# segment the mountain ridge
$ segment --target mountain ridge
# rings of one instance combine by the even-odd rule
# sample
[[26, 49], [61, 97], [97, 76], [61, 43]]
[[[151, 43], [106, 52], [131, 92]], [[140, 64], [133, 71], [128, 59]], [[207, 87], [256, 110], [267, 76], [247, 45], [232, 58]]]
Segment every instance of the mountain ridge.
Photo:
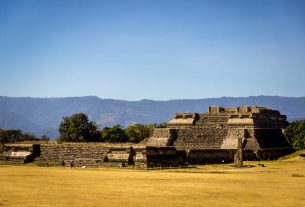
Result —
[[63, 117], [81, 112], [87, 114], [90, 120], [94, 120], [103, 127], [106, 126], [111, 126], [115, 124], [120, 124], [123, 126], [127, 126], [133, 123], [155, 123], [166, 122], [170, 120], [176, 112], [195, 112], [202, 113], [206, 112], [209, 106], [214, 106], [233, 107], [245, 105], [256, 105], [275, 109], [286, 115], [290, 121], [305, 118], [305, 97], [297, 97], [267, 96], [262, 95], [260, 96], [238, 97], [204, 98], [202, 99], [177, 99], [165, 101], [158, 101], [146, 99], [135, 101], [108, 99], [103, 99], [95, 96], [49, 98], [15, 97], [0, 96], [0, 128], [18, 128], [24, 131], [31, 132], [40, 135], [45, 134], [53, 138], [58, 136], [57, 129]]

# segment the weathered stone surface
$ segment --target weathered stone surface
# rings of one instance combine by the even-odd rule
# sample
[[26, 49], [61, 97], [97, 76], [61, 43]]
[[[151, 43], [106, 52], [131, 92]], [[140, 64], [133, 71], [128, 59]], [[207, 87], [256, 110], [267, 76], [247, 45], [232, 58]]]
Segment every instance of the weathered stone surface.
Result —
[[179, 149], [219, 149], [221, 145], [223, 140], [227, 133], [227, 129], [202, 127], [203, 128], [181, 128], [177, 129], [177, 139], [174, 141], [173, 146], [177, 147]]
[[[188, 155], [189, 163], [207, 163], [234, 160], [234, 155], [237, 151], [239, 138], [244, 140], [243, 149], [245, 158], [251, 160], [272, 157], [277, 157], [286, 153], [291, 149], [281, 130], [288, 125], [285, 115], [281, 115], [278, 111], [256, 106], [243, 106], [233, 108], [213, 107], [209, 107], [208, 113], [201, 114], [193, 113], [176, 113], [174, 119], [168, 123], [168, 129], [176, 130], [172, 145], [178, 149], [189, 151]], [[172, 146], [167, 144], [166, 146]]]
[[123, 166], [128, 165], [133, 165], [134, 163], [133, 159], [134, 153], [133, 148], [128, 146], [122, 146], [118, 147], [110, 147], [108, 148], [109, 150], [106, 156], [107, 157], [107, 161], [110, 162], [118, 163], [122, 163]]
[[3, 153], [1, 154], [0, 155], [0, 160], [5, 161], [8, 163], [13, 164], [20, 164], [30, 162], [32, 162], [35, 158], [36, 157], [40, 155], [40, 149], [39, 145], [27, 144], [7, 144], [4, 149]]
[[68, 164], [73, 160], [75, 160], [75, 165], [78, 166], [85, 166], [83, 165], [89, 166], [96, 167], [100, 165], [105, 159], [108, 150], [105, 146], [97, 144], [93, 145], [93, 144], [88, 145], [84, 144], [43, 144], [39, 147], [41, 147], [41, 155], [35, 160], [39, 165], [44, 166], [61, 165], [62, 161], [64, 161]]
[[146, 145], [149, 146], [156, 146], [161, 147], [168, 146], [172, 145], [172, 143], [176, 137], [176, 131], [175, 129], [163, 128], [157, 128], [159, 129], [154, 129], [153, 134], [148, 141]]
[[188, 157], [188, 164], [195, 165], [200, 164], [204, 164], [223, 163], [228, 163], [233, 162], [234, 158], [234, 153], [235, 155], [236, 150], [232, 149], [193, 149], [191, 150], [189, 150]]
[[197, 113], [176, 113], [174, 119], [168, 122], [168, 125], [173, 126], [183, 126], [194, 125], [196, 121], [199, 117], [199, 114]]
[[180, 151], [178, 150], [174, 147], [147, 147], [146, 150], [147, 163], [147, 167], [176, 167], [183, 166], [187, 162], [187, 158], [186, 153], [184, 150]]
[[234, 165], [237, 167], [242, 167], [243, 165], [243, 161], [244, 157], [243, 156], [244, 148], [246, 141], [244, 138], [245, 137], [239, 137], [238, 140], [238, 144], [236, 152], [234, 156]]

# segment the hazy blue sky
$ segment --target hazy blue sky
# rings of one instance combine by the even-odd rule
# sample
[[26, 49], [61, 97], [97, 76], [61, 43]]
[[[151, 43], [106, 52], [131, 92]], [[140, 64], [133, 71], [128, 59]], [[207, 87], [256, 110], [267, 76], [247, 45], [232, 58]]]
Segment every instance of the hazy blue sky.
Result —
[[129, 100], [152, 99], [160, 100], [228, 96], [272, 95], [287, 96], [305, 96], [305, 0], [254, 0], [225, 0], [221, 1], [189, 0], [124, 0], [95, 1], [91, 0], [35, 0], [0, 0], [0, 95], [11, 96], [54, 97], [95, 95], [104, 98], [125, 99]]

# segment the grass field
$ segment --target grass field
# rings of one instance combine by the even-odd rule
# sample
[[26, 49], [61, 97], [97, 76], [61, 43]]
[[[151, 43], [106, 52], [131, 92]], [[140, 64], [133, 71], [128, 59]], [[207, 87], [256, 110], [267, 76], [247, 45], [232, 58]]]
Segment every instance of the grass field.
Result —
[[0, 166], [0, 206], [111, 206], [122, 206], [126, 207], [133, 206], [152, 206], [156, 207], [163, 206], [169, 207], [174, 206], [256, 206], [291, 206], [296, 207], [305, 206], [305, 158], [292, 156], [287, 159], [276, 161], [264, 161], [265, 167], [257, 166], [258, 162], [245, 162], [256, 167], [236, 169], [229, 165], [215, 165], [201, 166], [192, 169], [158, 170], [153, 171], [126, 169], [74, 169], [55, 167], [48, 168], [32, 166]]

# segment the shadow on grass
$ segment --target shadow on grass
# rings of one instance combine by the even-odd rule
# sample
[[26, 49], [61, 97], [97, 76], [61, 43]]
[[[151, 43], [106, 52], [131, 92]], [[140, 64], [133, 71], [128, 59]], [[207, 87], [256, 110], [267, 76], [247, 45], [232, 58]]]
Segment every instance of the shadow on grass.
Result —
[[295, 177], [305, 177], [305, 175], [303, 174], [298, 173], [294, 173], [290, 176]]

